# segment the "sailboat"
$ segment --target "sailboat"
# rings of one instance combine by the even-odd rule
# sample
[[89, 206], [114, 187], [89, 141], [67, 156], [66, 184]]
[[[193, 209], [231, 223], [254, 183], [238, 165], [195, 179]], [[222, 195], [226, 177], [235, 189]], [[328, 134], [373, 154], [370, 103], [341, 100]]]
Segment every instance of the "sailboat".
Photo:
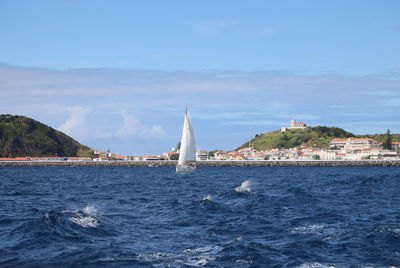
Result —
[[194, 172], [196, 168], [196, 156], [194, 132], [189, 112], [186, 107], [186, 110], [183, 128], [182, 135], [178, 164], [176, 167], [176, 172], [182, 174], [186, 174]]

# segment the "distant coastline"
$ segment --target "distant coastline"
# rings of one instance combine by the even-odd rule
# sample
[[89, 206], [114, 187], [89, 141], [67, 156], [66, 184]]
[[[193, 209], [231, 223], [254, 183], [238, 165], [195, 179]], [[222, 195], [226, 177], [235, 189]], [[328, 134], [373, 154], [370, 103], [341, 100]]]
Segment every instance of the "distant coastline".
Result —
[[[254, 160], [250, 161], [243, 160], [239, 161], [197, 161], [197, 167], [242, 167], [246, 166], [251, 167], [326, 167], [346, 167], [369, 166], [400, 166], [400, 160], [282, 160], [274, 161], [268, 160], [262, 161]], [[0, 167], [174, 167], [177, 165], [177, 161], [173, 160], [166, 161], [154, 160], [149, 160], [145, 161], [109, 161], [105, 162], [87, 161], [0, 161]]]

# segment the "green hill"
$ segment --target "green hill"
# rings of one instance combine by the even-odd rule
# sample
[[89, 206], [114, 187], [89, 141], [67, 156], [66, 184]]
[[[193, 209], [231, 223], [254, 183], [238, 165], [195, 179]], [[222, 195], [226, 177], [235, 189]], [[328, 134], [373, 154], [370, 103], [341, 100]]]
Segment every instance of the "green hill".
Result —
[[0, 115], [0, 157], [34, 156], [84, 156], [91, 157], [94, 151], [90, 148], [81, 144], [63, 133], [32, 119], [22, 116], [4, 115]]
[[[386, 138], [385, 134], [365, 135], [355, 135], [340, 128], [334, 127], [317, 126], [301, 130], [290, 129], [285, 132], [277, 131], [273, 131], [268, 133], [257, 135], [251, 140], [241, 145], [238, 149], [249, 146], [251, 144], [258, 150], [265, 150], [277, 148], [279, 149], [284, 148], [289, 148], [298, 147], [303, 144], [319, 148], [325, 148], [329, 146], [329, 142], [335, 138], [346, 138], [350, 137], [365, 138], [371, 138], [381, 142], [383, 142]], [[400, 141], [400, 134], [392, 134], [392, 141]]]

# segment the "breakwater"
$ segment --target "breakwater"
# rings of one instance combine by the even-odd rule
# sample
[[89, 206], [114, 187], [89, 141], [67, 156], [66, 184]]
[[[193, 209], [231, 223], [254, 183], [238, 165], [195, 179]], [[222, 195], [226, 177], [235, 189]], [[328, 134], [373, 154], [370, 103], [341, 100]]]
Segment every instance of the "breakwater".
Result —
[[[331, 160], [325, 161], [321, 160], [293, 161], [288, 160], [284, 161], [268, 161], [201, 161], [197, 162], [197, 167], [237, 167], [250, 166], [258, 167], [267, 166], [274, 167], [272, 166], [301, 167], [310, 167], [333, 166], [400, 166], [400, 160]], [[32, 167], [80, 167], [163, 167], [176, 166], [178, 161], [170, 161], [154, 160], [152, 161], [106, 161], [102, 162], [90, 161], [84, 161], [80, 162], [76, 161], [0, 161], [0, 167], [21, 167], [25, 166]]]

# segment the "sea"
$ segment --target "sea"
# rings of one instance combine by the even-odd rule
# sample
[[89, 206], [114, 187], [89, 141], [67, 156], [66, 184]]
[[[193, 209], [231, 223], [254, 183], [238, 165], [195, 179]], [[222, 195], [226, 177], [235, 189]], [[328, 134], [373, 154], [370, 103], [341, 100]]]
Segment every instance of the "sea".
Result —
[[400, 167], [198, 167], [194, 174], [177, 175], [174, 167], [0, 167], [0, 267], [223, 267], [400, 267]]

